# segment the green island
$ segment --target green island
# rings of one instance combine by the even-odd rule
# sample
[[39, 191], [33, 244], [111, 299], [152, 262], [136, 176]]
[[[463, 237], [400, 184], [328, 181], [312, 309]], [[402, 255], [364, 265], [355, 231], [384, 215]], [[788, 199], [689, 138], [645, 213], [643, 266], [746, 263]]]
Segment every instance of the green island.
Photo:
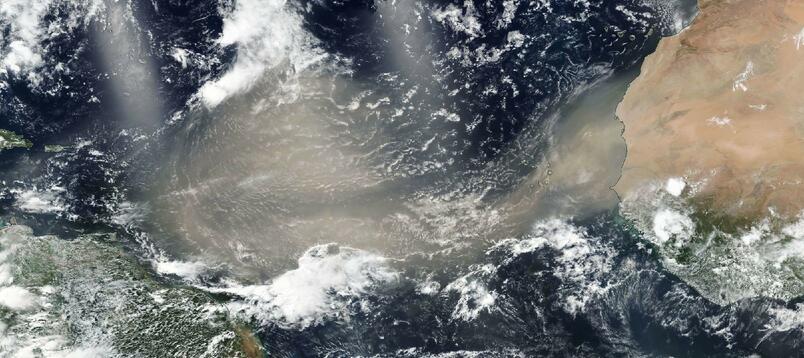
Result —
[[7, 149], [20, 148], [31, 148], [33, 145], [33, 143], [22, 136], [12, 131], [4, 129], [0, 129], [0, 151]]

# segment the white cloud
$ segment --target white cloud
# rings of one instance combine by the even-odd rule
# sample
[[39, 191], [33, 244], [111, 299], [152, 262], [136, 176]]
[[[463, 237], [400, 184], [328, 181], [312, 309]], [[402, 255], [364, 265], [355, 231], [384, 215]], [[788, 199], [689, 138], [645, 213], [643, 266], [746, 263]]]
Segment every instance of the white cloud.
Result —
[[790, 236], [796, 239], [804, 239], [804, 212], [798, 215], [798, 220], [782, 228], [782, 233], [786, 235]]
[[472, 38], [483, 36], [482, 26], [477, 17], [477, 12], [472, 2], [468, 0], [464, 2], [463, 10], [452, 3], [441, 9], [436, 10], [432, 12], [433, 18], [437, 21], [444, 24], [453, 30], [458, 32], [462, 32], [468, 35]]
[[38, 297], [26, 289], [18, 286], [7, 286], [5, 287], [0, 287], [0, 306], [3, 306], [14, 311], [24, 311], [33, 309], [38, 306]]
[[175, 275], [187, 280], [195, 280], [208, 268], [205, 264], [201, 262], [168, 261], [158, 261], [154, 263], [154, 265], [157, 272], [163, 275]]
[[680, 196], [686, 186], [686, 182], [682, 178], [674, 177], [668, 179], [665, 186], [665, 191], [672, 195], [676, 197]]
[[57, 0], [1, 0], [0, 5], [0, 25], [7, 25], [9, 30], [8, 36], [9, 46], [4, 49], [0, 48], [0, 75], [9, 73], [26, 77], [31, 81], [35, 83], [38, 77], [35, 71], [43, 65], [46, 60], [43, 56], [42, 41], [50, 36], [61, 33], [75, 27], [80, 23], [85, 23], [97, 13], [102, 6], [102, 0], [75, 0], [68, 2], [69, 8], [66, 18], [60, 18], [47, 23], [42, 21]]
[[212, 290], [227, 292], [241, 296], [243, 300], [230, 303], [228, 308], [238, 314], [288, 327], [303, 328], [321, 323], [325, 320], [343, 318], [348, 315], [347, 305], [376, 286], [391, 282], [397, 279], [397, 273], [390, 269], [385, 258], [365, 251], [343, 247], [338, 247], [335, 243], [311, 247], [298, 261], [298, 268], [284, 273], [265, 285], [233, 286], [226, 288]]
[[42, 18], [51, 4], [51, 0], [3, 0], [0, 4], [0, 23], [10, 24], [10, 36], [12, 40], [6, 53], [1, 52], [3, 68], [13, 73], [17, 74], [27, 68], [38, 66], [42, 61], [41, 55], [37, 54], [40, 37], [44, 30], [40, 24]]
[[675, 246], [680, 246], [689, 240], [693, 234], [695, 226], [691, 218], [681, 213], [674, 210], [665, 208], [657, 211], [654, 216], [653, 221], [653, 232], [658, 240], [657, 244], [663, 244], [675, 237], [676, 240]]
[[523, 240], [508, 239], [499, 243], [491, 250], [505, 249], [509, 254], [509, 261], [520, 255], [546, 247], [550, 247], [557, 252], [556, 263], [553, 274], [560, 279], [562, 283], [559, 292], [563, 309], [570, 314], [576, 314], [585, 310], [589, 301], [608, 291], [610, 286], [605, 277], [612, 270], [614, 251], [608, 246], [600, 242], [598, 238], [591, 237], [582, 229], [559, 219], [551, 219], [535, 223], [529, 237]]
[[54, 186], [45, 190], [40, 190], [36, 188], [28, 190], [16, 190], [12, 191], [16, 196], [15, 206], [24, 212], [41, 214], [44, 213], [60, 213], [67, 209], [60, 195], [65, 190], [60, 187]]
[[315, 48], [315, 39], [303, 30], [300, 16], [287, 8], [285, 0], [242, 0], [236, 2], [236, 8], [225, 17], [222, 36], [216, 41], [222, 46], [237, 45], [237, 58], [232, 68], [217, 79], [206, 83], [200, 89], [198, 95], [203, 103], [209, 108], [214, 108], [230, 96], [247, 91], [260, 80], [266, 71], [287, 63], [292, 71], [297, 73], [326, 57], [324, 52]]
[[494, 266], [489, 264], [480, 266], [474, 271], [457, 279], [448, 285], [445, 290], [459, 293], [458, 301], [452, 313], [452, 318], [467, 321], [475, 320], [482, 311], [490, 311], [494, 306], [497, 299], [497, 293], [488, 289], [484, 282], [488, 279], [485, 277], [495, 273], [496, 270]]

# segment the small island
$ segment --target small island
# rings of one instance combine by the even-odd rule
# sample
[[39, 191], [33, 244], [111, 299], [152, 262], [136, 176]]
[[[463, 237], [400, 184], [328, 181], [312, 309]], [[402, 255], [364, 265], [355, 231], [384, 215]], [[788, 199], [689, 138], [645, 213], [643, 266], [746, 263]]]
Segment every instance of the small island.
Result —
[[44, 151], [47, 153], [56, 153], [61, 152], [66, 149], [65, 146], [59, 145], [45, 145], [44, 147]]

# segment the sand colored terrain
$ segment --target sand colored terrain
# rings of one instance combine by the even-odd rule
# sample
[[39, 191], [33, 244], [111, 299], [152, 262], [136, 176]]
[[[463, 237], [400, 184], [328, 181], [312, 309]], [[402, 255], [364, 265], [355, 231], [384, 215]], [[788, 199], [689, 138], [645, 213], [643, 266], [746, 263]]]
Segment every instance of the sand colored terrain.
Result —
[[691, 26], [678, 35], [663, 39], [655, 52], [645, 60], [640, 76], [632, 83], [617, 111], [625, 127], [624, 136], [628, 149], [622, 177], [615, 188], [624, 201], [637, 199], [637, 192], [647, 184], [661, 182], [671, 177], [683, 177], [688, 184], [683, 196], [703, 200], [726, 213], [736, 215], [763, 215], [770, 206], [784, 214], [794, 215], [804, 207], [804, 0], [701, 0], [699, 14]]

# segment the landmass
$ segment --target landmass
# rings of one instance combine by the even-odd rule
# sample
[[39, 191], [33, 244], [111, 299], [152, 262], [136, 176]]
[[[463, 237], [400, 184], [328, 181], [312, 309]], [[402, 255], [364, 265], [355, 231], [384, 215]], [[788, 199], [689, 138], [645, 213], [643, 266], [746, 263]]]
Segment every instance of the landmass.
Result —
[[624, 202], [639, 200], [650, 185], [661, 188], [715, 212], [739, 219], [755, 219], [771, 214], [795, 217], [804, 207], [804, 95], [804, 0], [700, 0], [699, 14], [691, 26], [677, 35], [663, 39], [654, 53], [646, 58], [640, 75], [630, 86], [616, 113], [626, 127], [623, 134], [628, 150], [621, 179], [615, 187]]
[[48, 153], [55, 153], [62, 152], [65, 148], [64, 146], [60, 145], [45, 145], [44, 147], [44, 151]]
[[33, 144], [22, 136], [12, 131], [4, 129], [0, 129], [0, 151], [5, 149], [22, 148], [31, 148]]
[[788, 300], [804, 294], [804, 213], [804, 33], [804, 0], [699, 0], [699, 16], [680, 34], [661, 40], [655, 52], [646, 58], [637, 79], [632, 82], [616, 112], [623, 125], [627, 152], [620, 179], [614, 188], [620, 197], [620, 213], [641, 232], [649, 245], [640, 244], [645, 250], [656, 250], [665, 266], [712, 301], [724, 304], [745, 298], [762, 296]]
[[[118, 244], [115, 234], [94, 234], [66, 240], [53, 236], [35, 236], [29, 227], [11, 224], [0, 228], [0, 267], [5, 275], [0, 278], [0, 324], [4, 335], [3, 350], [19, 356], [99, 357], [118, 356], [156, 357], [162, 356], [215, 357], [263, 357], [263, 349], [249, 325], [231, 316], [222, 299], [194, 287], [168, 283], [144, 267]], [[86, 306], [89, 301], [94, 303], [91, 308]]]

